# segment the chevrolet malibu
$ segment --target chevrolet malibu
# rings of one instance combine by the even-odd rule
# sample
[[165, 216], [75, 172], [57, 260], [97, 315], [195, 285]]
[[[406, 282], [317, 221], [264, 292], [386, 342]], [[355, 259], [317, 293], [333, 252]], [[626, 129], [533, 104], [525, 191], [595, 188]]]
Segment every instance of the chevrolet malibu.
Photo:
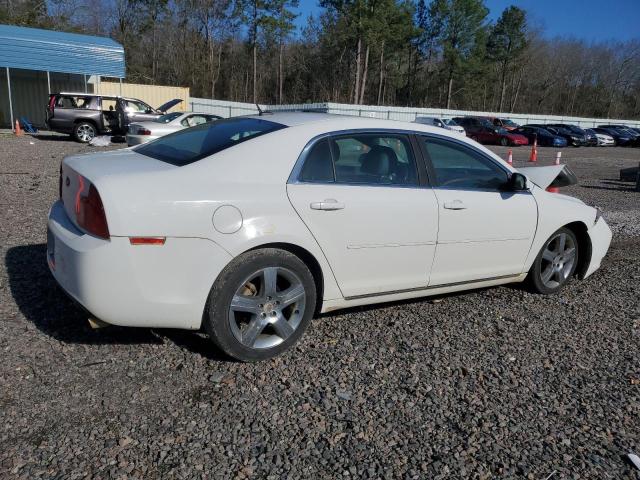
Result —
[[557, 292], [573, 277], [586, 278], [598, 268], [610, 244], [611, 231], [597, 210], [574, 198], [545, 191], [545, 187], [568, 184], [573, 176], [563, 165], [516, 170], [481, 145], [455, 133], [428, 125], [313, 113], [278, 113], [221, 120], [186, 129], [131, 149], [69, 156], [61, 164], [60, 197], [49, 213], [47, 259], [53, 275], [64, 290], [85, 308], [92, 323], [159, 328], [204, 329], [222, 351], [245, 362], [266, 359], [284, 352], [299, 339], [315, 314], [356, 306], [453, 292], [526, 280], [534, 291], [547, 294]]

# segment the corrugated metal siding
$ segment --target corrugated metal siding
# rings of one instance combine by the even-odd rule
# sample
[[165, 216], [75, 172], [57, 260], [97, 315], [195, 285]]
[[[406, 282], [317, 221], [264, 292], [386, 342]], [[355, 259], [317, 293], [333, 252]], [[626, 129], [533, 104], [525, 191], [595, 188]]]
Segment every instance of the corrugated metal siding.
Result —
[[120, 93], [120, 83], [116, 82], [106, 82], [102, 81], [96, 88], [96, 92], [105, 95], [116, 95], [120, 96], [140, 99], [155, 108], [173, 99], [178, 98], [184, 101], [168, 111], [186, 111], [190, 109], [188, 102], [190, 92], [189, 88], [138, 84], [122, 83], [122, 93]]
[[[43, 127], [45, 122], [45, 109], [48, 99], [48, 89], [46, 73], [27, 70], [10, 69], [13, 109], [15, 118], [25, 117], [39, 127]], [[58, 73], [50, 73], [52, 92], [67, 91], [84, 92], [84, 79], [82, 75]], [[9, 105], [7, 93], [6, 70], [0, 67], [0, 126], [7, 127], [10, 123]], [[88, 91], [91, 92], [91, 84], [88, 84]]]
[[125, 66], [124, 49], [120, 44], [108, 38], [5, 25], [0, 25], [0, 67], [6, 67], [31, 70], [94, 75], [123, 78], [125, 74]]

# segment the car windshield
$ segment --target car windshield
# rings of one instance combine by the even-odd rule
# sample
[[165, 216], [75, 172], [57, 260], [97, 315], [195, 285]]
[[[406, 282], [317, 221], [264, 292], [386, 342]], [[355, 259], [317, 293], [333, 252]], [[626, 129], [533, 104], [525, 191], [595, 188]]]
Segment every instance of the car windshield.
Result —
[[285, 125], [256, 118], [245, 117], [219, 120], [215, 122], [206, 123], [165, 136], [134, 149], [138, 153], [178, 166], [189, 164], [256, 137], [285, 128]]
[[160, 123], [164, 123], [162, 124], [168, 123], [179, 117], [184, 114], [181, 112], [173, 112], [161, 116], [156, 119], [152, 120], [155, 122]]
[[518, 125], [514, 122], [508, 119], [502, 119], [503, 126], [504, 125], [511, 127], [517, 127]]
[[452, 119], [445, 119], [444, 122], [447, 126], [460, 126]]

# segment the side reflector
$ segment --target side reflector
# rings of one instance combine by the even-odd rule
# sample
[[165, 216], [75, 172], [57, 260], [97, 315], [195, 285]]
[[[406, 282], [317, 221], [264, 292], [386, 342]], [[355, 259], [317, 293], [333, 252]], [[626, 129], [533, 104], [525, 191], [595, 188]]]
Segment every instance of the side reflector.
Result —
[[131, 245], [164, 245], [167, 237], [130, 237], [129, 239]]

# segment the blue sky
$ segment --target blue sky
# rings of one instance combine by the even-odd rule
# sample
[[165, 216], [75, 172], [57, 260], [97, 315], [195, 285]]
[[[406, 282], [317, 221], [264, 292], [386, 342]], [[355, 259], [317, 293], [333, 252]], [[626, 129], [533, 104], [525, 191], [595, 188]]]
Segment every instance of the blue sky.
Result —
[[[628, 40], [634, 38], [640, 38], [640, 0], [484, 0], [490, 11], [490, 19], [495, 20], [508, 5], [515, 5], [528, 11], [535, 25], [541, 26], [546, 37], [564, 36], [573, 37], [590, 41], [615, 40]], [[320, 11], [317, 0], [300, 0], [298, 10], [300, 14], [297, 21], [298, 25], [304, 25], [309, 14], [314, 14]]]

